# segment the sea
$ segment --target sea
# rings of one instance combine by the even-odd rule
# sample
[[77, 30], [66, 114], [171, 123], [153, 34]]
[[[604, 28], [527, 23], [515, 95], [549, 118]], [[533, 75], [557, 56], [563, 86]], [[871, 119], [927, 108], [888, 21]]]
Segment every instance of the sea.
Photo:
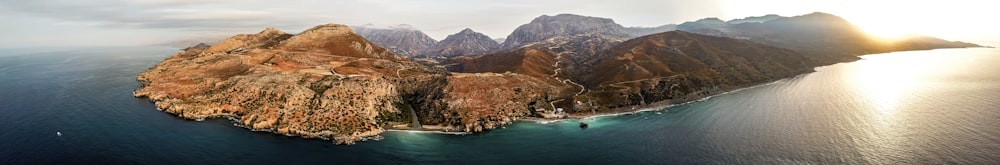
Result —
[[135, 76], [179, 50], [166, 47], [93, 47], [50, 49], [0, 49], [0, 165], [27, 164], [767, 164], [1000, 164], [1000, 49], [984, 48], [946, 49], [865, 55], [862, 60], [820, 67], [814, 72], [719, 95], [699, 101], [640, 112], [580, 119], [590, 124], [588, 128], [579, 128], [579, 119], [548, 122], [522, 121], [483, 133], [462, 135], [399, 131], [386, 132], [382, 140], [371, 140], [352, 145], [337, 145], [327, 140], [301, 138], [247, 130], [222, 119], [198, 121], [182, 119], [158, 110], [148, 100], [132, 97], [132, 91], [140, 86]]

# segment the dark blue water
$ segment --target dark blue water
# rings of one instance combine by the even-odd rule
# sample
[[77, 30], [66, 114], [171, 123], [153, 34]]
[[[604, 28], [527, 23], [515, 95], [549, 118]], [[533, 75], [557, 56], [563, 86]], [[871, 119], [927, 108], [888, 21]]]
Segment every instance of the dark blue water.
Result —
[[234, 126], [224, 120], [193, 121], [180, 119], [156, 110], [149, 101], [132, 97], [132, 90], [137, 88], [136, 75], [178, 50], [158, 47], [135, 47], [131, 48], [97, 48], [50, 50], [3, 50], [0, 54], [0, 164], [238, 164], [509, 164], [775, 164], [995, 164], [1000, 163], [1000, 64], [1000, 52], [996, 49], [956, 49], [894, 53], [866, 56], [860, 61], [818, 68], [817, 72], [711, 98], [704, 101], [641, 113], [586, 119], [591, 126], [581, 130], [575, 121], [546, 123], [521, 122], [483, 134], [467, 135], [451, 135], [405, 132], [388, 132], [382, 141], [370, 141], [351, 146], [335, 145], [327, 141], [253, 132]]

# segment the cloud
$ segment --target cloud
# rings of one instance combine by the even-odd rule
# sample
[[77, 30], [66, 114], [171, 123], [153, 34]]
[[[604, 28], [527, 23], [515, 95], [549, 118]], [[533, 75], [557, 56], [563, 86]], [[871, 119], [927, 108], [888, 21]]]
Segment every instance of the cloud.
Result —
[[[681, 3], [676, 0], [667, 0], [627, 3], [592, 0], [561, 0], [547, 1], [525, 0], [491, 0], [479, 1], [457, 0], [355, 0], [329, 1], [297, 0], [274, 1], [256, 0], [139, 0], [132, 1], [120, 0], [93, 0], [89, 1], [67, 0], [35, 0], [31, 1], [0, 1], [0, 5], [18, 13], [61, 20], [61, 25], [82, 26], [96, 26], [106, 28], [143, 28], [176, 31], [244, 31], [271, 26], [293, 31], [305, 29], [314, 25], [329, 23], [356, 25], [371, 23], [386, 25], [399, 24], [410, 24], [439, 39], [447, 35], [468, 27], [484, 32], [494, 37], [504, 37], [517, 26], [543, 14], [573, 13], [586, 15], [591, 14], [602, 17], [622, 17], [630, 23], [639, 23], [638, 19], [647, 19], [654, 18], [657, 23], [642, 22], [642, 25], [652, 26], [672, 23], [667, 14], [673, 3]], [[701, 6], [687, 6], [697, 8]]]
[[[195, 36], [208, 33], [215, 34], [254, 33], [266, 27], [276, 27], [292, 33], [320, 24], [333, 23], [352, 25], [374, 24], [381, 25], [409, 24], [436, 39], [442, 39], [465, 28], [471, 28], [495, 38], [505, 37], [517, 27], [541, 15], [552, 15], [564, 13], [610, 18], [625, 26], [657, 26], [709, 17], [728, 19], [767, 14], [797, 15], [829, 8], [837, 8], [849, 14], [834, 13], [849, 17], [851, 11], [858, 10], [852, 5], [824, 5], [829, 3], [840, 4], [840, 1], [822, 0], [801, 1], [775, 0], [747, 2], [734, 0], [637, 0], [619, 1], [597, 0], [375, 0], [339, 0], [333, 1], [311, 0], [88, 0], [0, 0], [0, 27], [19, 27], [20, 32], [49, 33], [58, 33], [67, 29], [92, 29], [91, 33], [102, 33], [106, 36], [118, 36], [122, 38], [143, 36], [122, 36], [121, 31], [134, 31], [129, 34], [160, 33], [158, 37], [175, 37], [181, 35]], [[30, 22], [32, 26], [47, 26], [36, 30], [26, 27]], [[986, 7], [969, 11], [976, 12], [990, 10]], [[6, 39], [11, 43], [19, 39]], [[12, 34], [0, 34], [6, 37]]]
[[288, 10], [253, 5], [241, 6], [234, 2], [226, 1], [144, 1], [130, 2], [114, 0], [77, 1], [55, 0], [37, 0], [35, 1], [0, 1], [0, 6], [7, 6], [11, 11], [27, 15], [57, 19], [66, 22], [62, 25], [89, 25], [106, 27], [129, 28], [166, 28], [176, 30], [213, 30], [224, 31], [251, 27], [281, 24], [300, 25], [303, 20], [292, 16], [299, 13], [283, 12]]

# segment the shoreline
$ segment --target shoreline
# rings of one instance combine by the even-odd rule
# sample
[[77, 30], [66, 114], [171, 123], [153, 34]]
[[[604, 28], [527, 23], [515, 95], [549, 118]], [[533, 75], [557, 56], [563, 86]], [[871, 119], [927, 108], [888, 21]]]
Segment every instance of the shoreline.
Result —
[[[591, 120], [596, 118], [635, 114], [644, 112], [657, 111], [672, 107], [705, 101], [715, 97], [740, 91], [774, 84], [811, 73], [815, 72], [815, 69], [821, 67], [829, 66], [829, 65], [813, 67], [814, 71], [776, 80], [770, 82], [739, 88], [700, 98], [689, 101], [679, 103], [669, 104], [670, 100], [667, 100], [644, 105], [636, 105], [636, 110], [624, 109], [620, 108], [615, 110], [593, 113], [570, 113], [564, 118], [550, 119], [535, 117], [527, 117], [516, 119], [513, 122], [533, 122], [537, 124], [547, 124], [559, 122], [576, 120], [577, 121]], [[396, 127], [398, 128], [386, 129], [386, 131], [403, 132], [428, 133], [458, 135], [466, 135], [473, 134], [475, 133], [461, 132], [451, 132], [440, 129], [426, 129], [428, 128], [418, 129], [402, 128]]]
[[[589, 120], [597, 118], [635, 114], [644, 112], [664, 110], [666, 108], [705, 101], [715, 97], [740, 91], [774, 84], [803, 76], [819, 71], [818, 69], [838, 64], [856, 62], [863, 59], [841, 62], [812, 67], [811, 71], [802, 73], [768, 82], [735, 89], [684, 102], [669, 104], [670, 100], [666, 100], [643, 105], [636, 105], [636, 109], [632, 110], [628, 108], [617, 108], [607, 111], [592, 113], [568, 113], [566, 118], [550, 119], [535, 117], [526, 117], [515, 119], [514, 122], [533, 122], [537, 124], [547, 124], [574, 120], [578, 121]], [[417, 130], [406, 128], [392, 128], [385, 131], [407, 132], [428, 133], [459, 135], [467, 135], [475, 133], [459, 132], [451, 132], [443, 130], [431, 129], [421, 129]], [[943, 48], [924, 50], [915, 50], [888, 52], [884, 53], [867, 54], [858, 56], [859, 57], [899, 52], [918, 51], [926, 51], [944, 49], [972, 49], [976, 48], [991, 49], [997, 49], [990, 47], [972, 47], [968, 48]]]

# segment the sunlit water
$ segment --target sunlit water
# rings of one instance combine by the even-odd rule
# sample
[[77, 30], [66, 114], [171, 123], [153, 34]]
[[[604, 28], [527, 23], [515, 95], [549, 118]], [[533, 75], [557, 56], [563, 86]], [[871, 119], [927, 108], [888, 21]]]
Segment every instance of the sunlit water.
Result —
[[370, 141], [351, 146], [335, 145], [327, 141], [253, 132], [234, 126], [224, 120], [193, 121], [180, 119], [156, 110], [149, 101], [132, 97], [132, 90], [137, 88], [136, 75], [177, 50], [165, 48], [144, 47], [140, 48], [113, 48], [41, 51], [7, 50], [0, 52], [0, 164], [82, 164], [100, 163], [123, 164], [234, 164], [238, 163], [259, 164], [409, 164], [414, 163], [441, 164], [666, 164], [682, 163], [810, 164], [1000, 164], [1000, 52], [996, 49], [958, 49], [906, 52], [864, 56], [864, 60], [818, 68], [816, 72], [711, 98], [704, 101], [641, 113], [588, 119], [589, 129], [580, 129], [575, 120], [549, 123], [521, 122], [482, 134], [468, 135], [447, 135], [427, 133], [389, 132], [382, 141]]

